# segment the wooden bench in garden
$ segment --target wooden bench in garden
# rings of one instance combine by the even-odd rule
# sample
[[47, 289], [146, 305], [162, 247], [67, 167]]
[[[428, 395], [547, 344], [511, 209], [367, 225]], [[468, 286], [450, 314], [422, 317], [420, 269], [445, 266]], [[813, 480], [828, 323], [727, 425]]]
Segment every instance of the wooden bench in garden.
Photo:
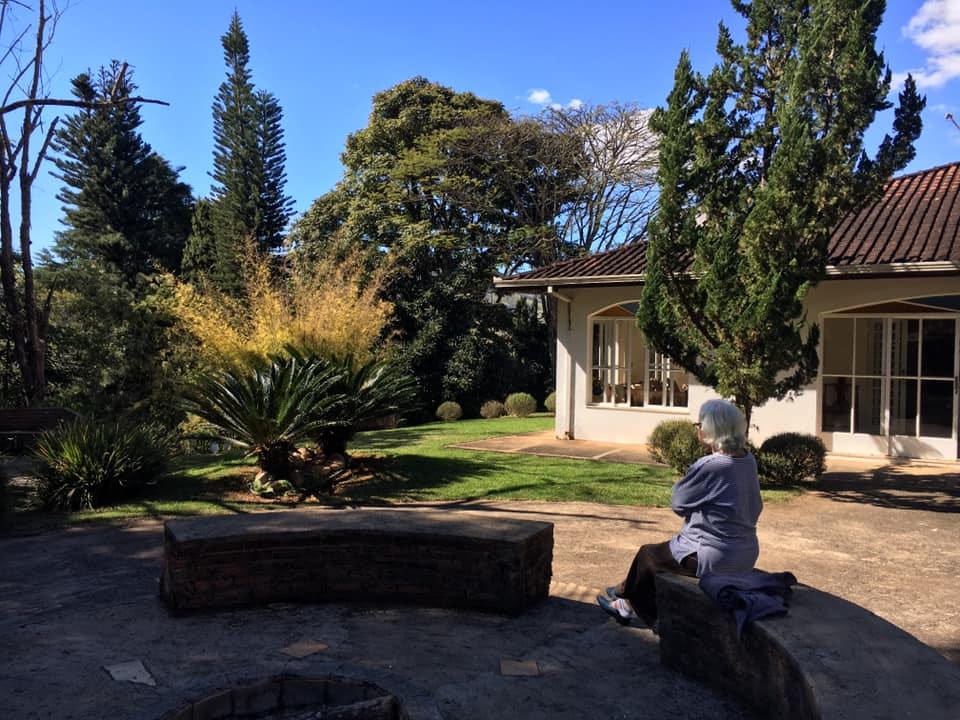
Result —
[[4, 451], [19, 452], [32, 440], [46, 430], [51, 429], [62, 423], [69, 422], [77, 418], [77, 414], [69, 409], [56, 407], [12, 408], [0, 409], [0, 439]]
[[960, 668], [912, 636], [865, 609], [836, 596], [804, 585], [795, 586], [787, 615], [761, 619], [747, 626], [738, 641], [733, 613], [719, 608], [701, 592], [696, 579], [664, 573], [656, 577], [661, 662], [746, 703], [762, 716], [784, 720], [802, 719], [893, 720], [920, 718], [927, 720], [956, 720], [960, 706]]
[[169, 520], [165, 524], [161, 597], [173, 613], [278, 602], [372, 602], [409, 603], [448, 608], [464, 608], [518, 614], [548, 596], [552, 569], [553, 523], [436, 510], [353, 509], [349, 510], [302, 510]]

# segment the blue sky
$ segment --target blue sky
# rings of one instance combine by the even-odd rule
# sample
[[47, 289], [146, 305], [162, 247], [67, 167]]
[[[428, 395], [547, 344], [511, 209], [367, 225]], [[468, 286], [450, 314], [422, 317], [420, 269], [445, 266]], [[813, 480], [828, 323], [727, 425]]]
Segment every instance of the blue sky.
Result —
[[[706, 73], [712, 67], [718, 20], [740, 27], [726, 0], [672, 0], [668, 2], [541, 0], [490, 0], [486, 2], [343, 0], [70, 0], [46, 59], [52, 95], [68, 97], [71, 77], [116, 59], [130, 63], [141, 94], [170, 102], [170, 107], [144, 106], [142, 136], [175, 166], [184, 166], [182, 177], [199, 197], [209, 194], [212, 159], [212, 100], [226, 74], [220, 41], [236, 8], [249, 38], [254, 84], [275, 94], [284, 108], [289, 192], [299, 213], [332, 187], [342, 174], [339, 158], [348, 134], [366, 126], [373, 94], [416, 75], [499, 102], [515, 113], [534, 114], [546, 103], [622, 101], [651, 107], [664, 102], [680, 50], [689, 48], [695, 68]], [[895, 74], [913, 71], [929, 100], [917, 157], [908, 171], [960, 160], [960, 131], [944, 118], [949, 111], [960, 118], [960, 0], [890, 0], [878, 42]], [[49, 246], [59, 225], [58, 181], [43, 170], [35, 190], [33, 233], [35, 250]]]

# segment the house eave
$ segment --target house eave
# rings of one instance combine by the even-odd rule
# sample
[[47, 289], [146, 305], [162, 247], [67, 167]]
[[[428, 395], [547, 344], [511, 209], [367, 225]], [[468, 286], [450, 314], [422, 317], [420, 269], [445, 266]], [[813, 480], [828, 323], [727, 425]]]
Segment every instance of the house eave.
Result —
[[641, 284], [645, 278], [643, 274], [625, 275], [583, 276], [556, 277], [547, 279], [526, 280], [521, 278], [515, 279], [504, 279], [496, 276], [493, 281], [495, 288], [511, 289], [546, 290], [550, 287], [558, 288], [563, 287], [591, 286], [630, 285]]
[[[851, 278], [960, 273], [960, 261], [936, 261], [934, 262], [913, 262], [861, 265], [827, 266], [826, 271], [826, 279]], [[642, 284], [646, 278], [643, 274], [626, 274], [622, 275], [573, 276], [532, 279], [518, 278], [514, 279], [494, 278], [493, 283], [496, 288], [508, 290], [527, 290], [544, 292], [551, 288], [630, 285]]]
[[913, 262], [861, 265], [839, 266], [829, 266], [826, 271], [827, 278], [846, 277], [883, 276], [914, 274], [933, 274], [956, 273], [960, 272], [960, 261], [936, 261], [934, 262]]

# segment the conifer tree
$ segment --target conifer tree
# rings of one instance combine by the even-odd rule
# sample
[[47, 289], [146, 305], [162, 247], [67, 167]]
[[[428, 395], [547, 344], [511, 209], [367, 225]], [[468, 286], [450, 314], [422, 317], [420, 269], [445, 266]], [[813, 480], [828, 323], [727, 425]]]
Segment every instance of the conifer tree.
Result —
[[646, 278], [638, 321], [649, 342], [746, 410], [748, 421], [753, 408], [804, 386], [817, 373], [818, 328], [808, 325], [802, 304], [809, 289], [825, 276], [829, 235], [842, 215], [881, 191], [882, 184], [914, 157], [913, 143], [921, 130], [920, 113], [925, 103], [908, 77], [895, 113], [894, 134], [885, 137], [873, 159], [864, 150], [863, 136], [878, 112], [887, 109], [891, 75], [874, 43], [886, 4], [881, 0], [732, 0], [733, 8], [747, 20], [745, 44], [739, 46], [721, 23], [717, 46], [719, 61], [706, 78], [693, 71], [686, 51], [681, 56], [666, 107], [657, 109], [650, 124], [661, 136], [658, 179], [662, 190], [648, 248]]
[[66, 119], [55, 140], [57, 177], [65, 183], [57, 197], [64, 205], [66, 230], [58, 234], [55, 249], [66, 260], [82, 259], [106, 262], [130, 281], [139, 273], [148, 274], [160, 268], [177, 272], [189, 230], [193, 203], [189, 186], [179, 180], [177, 171], [145, 142], [139, 132], [142, 121], [137, 103], [116, 100], [131, 97], [136, 87], [127, 66], [114, 61], [95, 75], [84, 73], [73, 79], [73, 95], [88, 105]]
[[[292, 200], [283, 193], [286, 180], [281, 106], [270, 92], [255, 90], [249, 67], [249, 44], [238, 14], [234, 12], [228, 31], [221, 38], [228, 77], [221, 85], [213, 105], [214, 133], [215, 146], [212, 195], [216, 208], [217, 234], [242, 241], [254, 240], [261, 252], [281, 246], [285, 228], [291, 214]], [[229, 240], [224, 248], [218, 241], [218, 253], [229, 254]], [[230, 263], [230, 257], [223, 257], [217, 262]]]

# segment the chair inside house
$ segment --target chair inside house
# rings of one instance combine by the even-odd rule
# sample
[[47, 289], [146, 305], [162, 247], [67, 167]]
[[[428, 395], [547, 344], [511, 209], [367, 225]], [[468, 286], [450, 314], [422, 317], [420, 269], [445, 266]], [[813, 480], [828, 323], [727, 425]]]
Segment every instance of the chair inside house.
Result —
[[661, 380], [650, 380], [648, 399], [650, 405], [663, 405], [663, 384]]

